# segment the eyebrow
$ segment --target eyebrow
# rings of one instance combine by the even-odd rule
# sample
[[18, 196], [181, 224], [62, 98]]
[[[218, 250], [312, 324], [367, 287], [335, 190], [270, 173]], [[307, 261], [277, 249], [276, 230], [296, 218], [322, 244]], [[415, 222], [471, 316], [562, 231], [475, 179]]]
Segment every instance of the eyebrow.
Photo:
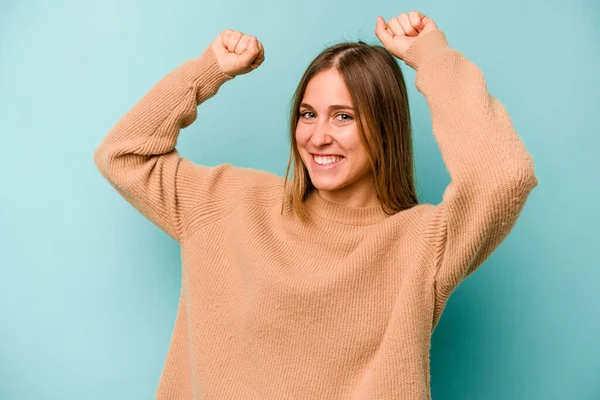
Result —
[[[330, 105], [329, 108], [331, 110], [336, 110], [345, 109], [354, 110], [351, 106], [345, 105], [333, 104], [335, 105]], [[305, 103], [301, 103], [299, 107], [302, 108], [315, 109], [309, 104]]]

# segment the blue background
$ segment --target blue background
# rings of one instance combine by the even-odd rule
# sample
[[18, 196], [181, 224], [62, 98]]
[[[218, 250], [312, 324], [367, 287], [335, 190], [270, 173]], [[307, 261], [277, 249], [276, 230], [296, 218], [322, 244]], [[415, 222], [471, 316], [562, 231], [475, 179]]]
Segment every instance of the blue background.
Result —
[[[225, 162], [284, 174], [288, 153], [287, 111], [291, 96], [305, 68], [321, 49], [338, 41], [360, 39], [379, 45], [374, 33], [377, 14], [386, 19], [415, 9], [427, 14], [445, 31], [450, 44], [478, 65], [484, 73], [491, 93], [503, 102], [534, 160], [539, 181], [512, 233], [482, 267], [459, 286], [450, 299], [433, 336], [431, 370], [433, 399], [600, 399], [600, 357], [599, 166], [600, 137], [597, 126], [600, 109], [600, 3], [594, 0], [554, 1], [377, 1], [339, 0], [202, 2], [198, 1], [2, 1], [0, 8], [0, 133], [2, 138], [0, 216], [0, 399], [153, 399], [171, 337], [181, 283], [179, 245], [128, 205], [97, 171], [92, 154], [110, 128], [163, 76], [186, 60], [197, 56], [225, 28], [256, 35], [265, 45], [266, 62], [256, 71], [227, 82], [214, 97], [199, 107], [197, 121], [182, 132], [177, 146], [182, 155], [209, 166]], [[410, 90], [419, 196], [422, 202], [438, 203], [450, 179], [433, 136], [427, 104], [414, 85], [414, 71], [402, 63]]]

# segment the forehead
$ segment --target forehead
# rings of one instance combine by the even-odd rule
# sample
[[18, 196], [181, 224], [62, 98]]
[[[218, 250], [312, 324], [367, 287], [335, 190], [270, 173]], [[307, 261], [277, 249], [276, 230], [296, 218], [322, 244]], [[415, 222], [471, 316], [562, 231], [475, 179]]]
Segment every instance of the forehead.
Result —
[[342, 77], [336, 69], [328, 69], [313, 76], [307, 85], [302, 102], [309, 104], [314, 107], [322, 106], [326, 106], [330, 104], [346, 104], [351, 106], [352, 102], [350, 94]]

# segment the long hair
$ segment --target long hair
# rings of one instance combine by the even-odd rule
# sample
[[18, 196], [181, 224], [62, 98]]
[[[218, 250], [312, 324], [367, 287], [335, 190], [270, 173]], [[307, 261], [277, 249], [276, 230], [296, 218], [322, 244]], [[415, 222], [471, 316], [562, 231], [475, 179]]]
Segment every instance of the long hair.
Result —
[[290, 118], [290, 140], [291, 146], [284, 187], [288, 186], [288, 175], [293, 166], [292, 187], [284, 193], [291, 198], [292, 207], [301, 217], [305, 217], [304, 201], [315, 188], [312, 182], [298, 150], [295, 133], [300, 114], [299, 107], [310, 79], [318, 73], [333, 68], [337, 69], [350, 93], [355, 111], [359, 135], [368, 155], [371, 171], [374, 177], [376, 195], [385, 213], [391, 215], [419, 204], [415, 188], [410, 110], [404, 76], [394, 57], [382, 46], [368, 44], [362, 41], [356, 42], [342, 42], [325, 49], [313, 60], [304, 73], [291, 99]]

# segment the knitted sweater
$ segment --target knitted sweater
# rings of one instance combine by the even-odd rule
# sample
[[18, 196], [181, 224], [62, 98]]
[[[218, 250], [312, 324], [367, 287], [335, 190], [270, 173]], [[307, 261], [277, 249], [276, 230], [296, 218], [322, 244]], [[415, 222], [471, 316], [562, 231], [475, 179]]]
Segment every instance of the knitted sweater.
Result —
[[104, 177], [137, 210], [180, 243], [182, 266], [181, 297], [170, 346], [156, 392], [156, 399], [249, 400], [335, 399], [347, 400], [430, 399], [430, 338], [451, 292], [499, 246], [514, 225], [531, 190], [538, 184], [531, 159], [501, 103], [489, 94], [481, 70], [458, 51], [449, 47], [445, 34], [438, 29], [418, 38], [406, 53], [404, 62], [416, 70], [416, 87], [425, 97], [430, 108], [433, 132], [451, 178], [440, 204], [421, 204], [389, 216], [379, 207], [352, 208], [323, 199], [316, 191], [307, 198], [308, 219], [302, 220], [295, 214], [283, 188], [283, 178], [269, 172], [223, 164], [205, 167], [180, 156], [175, 147], [180, 130], [195, 122], [198, 105], [215, 95], [220, 85], [232, 78], [221, 71], [210, 46], [197, 58], [186, 61], [162, 78], [108, 133], [94, 153], [94, 161]]

